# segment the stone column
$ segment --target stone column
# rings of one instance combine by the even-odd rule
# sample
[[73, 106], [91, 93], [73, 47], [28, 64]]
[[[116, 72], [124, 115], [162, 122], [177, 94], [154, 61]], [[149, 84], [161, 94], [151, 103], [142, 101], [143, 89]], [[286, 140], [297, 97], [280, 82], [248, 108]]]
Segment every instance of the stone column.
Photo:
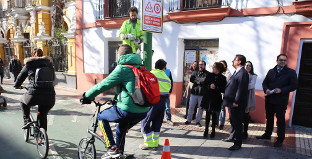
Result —
[[76, 75], [76, 54], [75, 49], [76, 51], [75, 46], [75, 33], [63, 33], [64, 37], [68, 38], [67, 39], [67, 47], [68, 53], [67, 51], [68, 61], [68, 74]]
[[44, 9], [43, 8], [36, 12], [38, 13], [37, 16], [38, 20], [36, 24], [37, 24], [37, 28], [41, 29], [40, 28], [41, 22], [42, 22], [46, 25], [44, 25], [46, 33], [51, 36], [51, 29], [52, 25], [50, 11], [50, 7], [48, 7]]
[[4, 44], [2, 43], [0, 43], [0, 56], [4, 63], [5, 58], [4, 60], [4, 58], [5, 54], [4, 56]]
[[45, 24], [46, 23], [42, 22], [41, 21], [39, 29], [39, 33], [34, 38], [37, 42], [37, 48], [41, 48], [43, 52], [43, 56], [49, 56], [48, 51], [48, 49], [47, 42], [52, 39], [46, 32]]

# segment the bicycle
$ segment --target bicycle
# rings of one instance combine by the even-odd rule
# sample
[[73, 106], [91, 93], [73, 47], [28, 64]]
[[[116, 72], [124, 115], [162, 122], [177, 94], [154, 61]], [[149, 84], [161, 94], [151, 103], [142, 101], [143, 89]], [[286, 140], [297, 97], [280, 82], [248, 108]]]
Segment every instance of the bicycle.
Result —
[[[28, 128], [24, 129], [23, 130], [24, 136], [24, 140], [25, 142], [29, 142], [29, 137], [31, 136], [34, 138], [39, 156], [43, 159], [47, 157], [49, 149], [49, 145], [48, 136], [44, 128], [40, 128], [39, 125], [38, 121], [38, 117], [40, 114], [40, 112], [38, 112], [37, 115], [37, 120], [34, 120], [34, 119], [31, 113], [30, 114], [29, 116], [30, 120], [30, 125]], [[28, 89], [25, 87], [21, 87], [21, 89], [23, 88]]]
[[[87, 137], [81, 139], [78, 145], [78, 158], [81, 159], [95, 159], [96, 157], [96, 150], [94, 142], [95, 144], [95, 139], [96, 139], [100, 140], [104, 145], [106, 149], [106, 141], [101, 136], [96, 133], [98, 125], [98, 118], [96, 117], [96, 120], [92, 123], [93, 130], [89, 129], [86, 131], [92, 136], [91, 138]], [[103, 103], [102, 103], [94, 101], [92, 102], [96, 105], [97, 109], [93, 115], [92, 118], [94, 118], [95, 116], [95, 115], [99, 114], [102, 106], [106, 104], [111, 104], [112, 101], [111, 100], [107, 100]], [[123, 159], [131, 156], [128, 156], [123, 155], [117, 158], [122, 159]]]

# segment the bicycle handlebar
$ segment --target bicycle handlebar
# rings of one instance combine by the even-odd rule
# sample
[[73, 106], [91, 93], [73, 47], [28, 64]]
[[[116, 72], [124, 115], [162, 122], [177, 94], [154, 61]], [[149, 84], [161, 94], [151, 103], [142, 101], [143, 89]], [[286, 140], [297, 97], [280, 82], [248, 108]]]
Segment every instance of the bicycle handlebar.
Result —
[[105, 105], [106, 104], [111, 104], [112, 102], [112, 100], [105, 100], [105, 102], [104, 103], [98, 102], [94, 100], [92, 101], [96, 106], [96, 107]]

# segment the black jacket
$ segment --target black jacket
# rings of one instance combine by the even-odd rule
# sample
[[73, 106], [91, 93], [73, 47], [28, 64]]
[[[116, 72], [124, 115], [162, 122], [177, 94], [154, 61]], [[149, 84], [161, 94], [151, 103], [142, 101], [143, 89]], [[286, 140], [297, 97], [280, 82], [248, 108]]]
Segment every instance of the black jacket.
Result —
[[[210, 73], [208, 77], [208, 88], [204, 94], [201, 104], [201, 107], [209, 111], [219, 111], [221, 110], [222, 98], [222, 94], [220, 93], [224, 93], [226, 84], [226, 78], [224, 75], [220, 74], [218, 74]], [[210, 85], [213, 84], [217, 87], [214, 89], [210, 89]]]
[[4, 64], [2, 60], [0, 62], [0, 74], [3, 74], [4, 72]]
[[[40, 94], [46, 94], [55, 95], [54, 86], [47, 88], [40, 88], [36, 87], [35, 82], [35, 73], [37, 68], [45, 67], [49, 67], [53, 69], [54, 70], [52, 62], [52, 58], [47, 56], [42, 56], [44, 57], [33, 57], [27, 58], [23, 61], [25, 61], [25, 65], [22, 70], [18, 76], [16, 81], [14, 87], [20, 87], [26, 78], [27, 78], [27, 76], [29, 81], [27, 94], [33, 94], [31, 95]], [[55, 78], [55, 73], [54, 76]]]
[[248, 97], [248, 92], [249, 76], [247, 71], [243, 68], [241, 68], [236, 74], [232, 75], [232, 76], [227, 83], [223, 99], [223, 105], [226, 106], [232, 107], [234, 102], [237, 104], [240, 109], [245, 109], [247, 105]]
[[289, 92], [294, 91], [297, 87], [297, 83], [298, 83], [297, 79], [297, 75], [295, 71], [296, 70], [291, 69], [286, 66], [281, 70], [279, 74], [277, 72], [277, 66], [273, 67], [275, 68], [269, 70], [262, 84], [264, 93], [266, 93], [266, 89], [272, 90], [276, 88], [280, 88], [282, 92], [278, 94], [272, 94], [268, 96], [265, 97], [267, 103], [268, 102], [271, 104], [285, 105], [285, 107], [288, 103], [289, 97]]
[[193, 72], [190, 78], [190, 82], [194, 83], [192, 88], [191, 90], [191, 94], [196, 95], [203, 96], [206, 91], [207, 87], [207, 76], [211, 73], [206, 70], [200, 71], [198, 70]]
[[14, 73], [12, 74], [17, 74], [21, 71], [22, 67], [22, 66], [19, 60], [13, 60], [15, 59], [11, 60], [9, 64], [9, 68], [10, 72]]

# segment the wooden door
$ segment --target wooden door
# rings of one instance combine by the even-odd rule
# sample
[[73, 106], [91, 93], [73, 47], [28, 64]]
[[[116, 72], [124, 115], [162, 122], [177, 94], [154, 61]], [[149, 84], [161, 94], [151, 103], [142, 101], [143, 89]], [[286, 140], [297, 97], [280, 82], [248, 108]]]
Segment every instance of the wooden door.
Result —
[[293, 120], [293, 124], [298, 125], [309, 127], [312, 127], [312, 43], [303, 43], [302, 48], [302, 52], [300, 66], [298, 82], [298, 87], [297, 89], [295, 102]]

